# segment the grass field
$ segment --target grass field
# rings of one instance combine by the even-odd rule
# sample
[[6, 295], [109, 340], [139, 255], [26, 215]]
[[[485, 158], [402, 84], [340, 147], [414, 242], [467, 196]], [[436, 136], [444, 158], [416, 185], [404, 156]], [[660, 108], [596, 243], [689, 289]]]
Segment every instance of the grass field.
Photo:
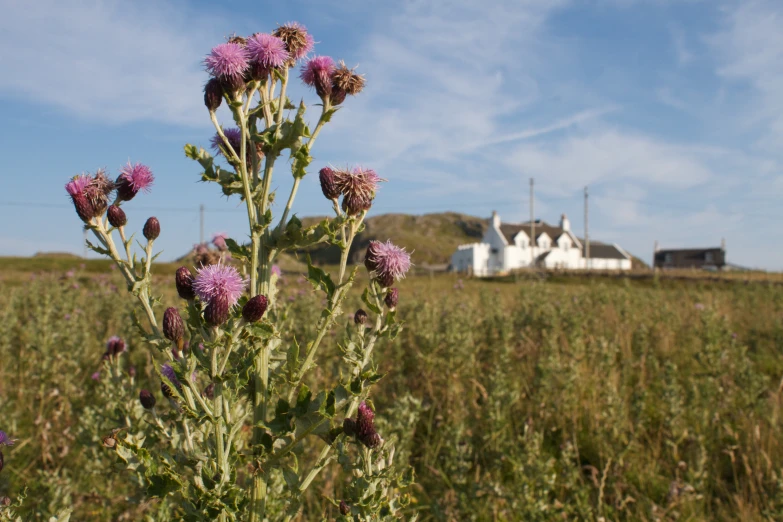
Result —
[[[413, 506], [423, 520], [726, 520], [783, 520], [783, 287], [749, 278], [726, 282], [691, 278], [582, 277], [552, 274], [548, 278], [511, 276], [497, 281], [464, 280], [448, 275], [409, 278], [400, 285], [400, 314], [407, 325], [397, 342], [376, 348], [385, 376], [374, 395], [380, 432], [397, 442], [399, 458], [407, 459], [417, 472]], [[15, 446], [3, 449], [5, 459], [0, 478], [0, 494], [15, 499], [27, 488], [23, 512], [30, 520], [45, 520], [63, 507], [74, 507], [73, 520], [165, 520], [154, 502], [142, 502], [128, 473], [112, 472], [115, 456], [101, 445], [101, 437], [118, 422], [106, 408], [108, 394], [137, 394], [140, 387], [157, 389], [152, 358], [126, 319], [132, 306], [118, 276], [99, 261], [29, 259], [0, 262], [0, 428], [19, 439]], [[320, 302], [296, 273], [283, 276], [281, 304], [295, 321], [297, 338], [306, 338], [313, 329]], [[100, 369], [105, 340], [115, 334], [127, 339], [136, 377], [115, 390], [90, 376]], [[322, 474], [300, 520], [334, 519], [336, 512], [326, 498], [340, 498], [340, 476]], [[155, 266], [164, 305], [176, 303], [171, 278], [176, 265]], [[317, 379], [331, 381], [340, 369], [333, 363], [336, 336], [322, 354]], [[353, 295], [349, 310], [360, 307], [359, 295]]]

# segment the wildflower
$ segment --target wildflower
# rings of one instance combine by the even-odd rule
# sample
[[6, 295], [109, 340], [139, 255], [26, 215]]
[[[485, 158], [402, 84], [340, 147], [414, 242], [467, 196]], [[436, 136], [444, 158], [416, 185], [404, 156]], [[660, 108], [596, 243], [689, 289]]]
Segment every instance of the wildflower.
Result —
[[169, 340], [177, 343], [178, 346], [182, 344], [184, 335], [184, 324], [178, 310], [174, 307], [170, 307], [165, 310], [163, 317], [163, 332], [165, 337]]
[[[233, 127], [235, 128], [231, 128], [223, 129], [223, 133], [231, 147], [239, 155], [241, 148], [241, 129]], [[219, 154], [223, 154], [224, 143], [222, 137], [216, 133], [212, 138], [210, 143], [213, 149]]]
[[219, 80], [224, 89], [229, 92], [236, 92], [243, 88], [244, 84], [244, 74], [248, 67], [249, 62], [247, 49], [240, 43], [234, 41], [214, 46], [204, 62], [207, 70], [211, 75]]
[[204, 86], [204, 103], [210, 112], [216, 111], [221, 105], [223, 97], [223, 92], [219, 80], [215, 78], [211, 78]]
[[357, 214], [362, 211], [369, 209], [375, 196], [379, 182], [385, 181], [376, 174], [374, 170], [357, 167], [350, 171], [346, 170], [338, 170], [334, 171], [335, 177], [335, 183], [337, 187], [343, 195], [342, 207], [348, 214]]
[[108, 220], [111, 226], [117, 228], [124, 227], [127, 223], [127, 218], [125, 213], [118, 205], [112, 205], [108, 207], [107, 217], [108, 215]]
[[389, 288], [385, 297], [384, 300], [385, 305], [389, 308], [390, 311], [394, 311], [398, 303], [398, 297], [399, 293], [397, 288]]
[[359, 406], [356, 419], [345, 418], [343, 425], [343, 431], [348, 436], [355, 436], [359, 442], [371, 449], [378, 447], [383, 443], [383, 439], [377, 432], [374, 426], [374, 412], [363, 400]]
[[297, 22], [290, 22], [277, 28], [273, 33], [274, 36], [280, 38], [284, 43], [290, 57], [286, 64], [291, 65], [302, 58], [312, 50], [314, 46], [314, 40], [305, 27]]
[[225, 252], [228, 248], [226, 241], [227, 235], [223, 233], [218, 233], [213, 236], [212, 240], [212, 244], [221, 252]]
[[64, 186], [71, 198], [78, 216], [86, 223], [90, 221], [94, 216], [94, 210], [92, 205], [86, 195], [85, 191], [90, 182], [90, 177], [86, 175], [80, 175], [75, 177]]
[[334, 60], [327, 56], [317, 56], [310, 59], [302, 68], [300, 75], [301, 80], [307, 85], [314, 87], [318, 96], [324, 99], [330, 96], [332, 89], [332, 83], [331, 76], [335, 69]]
[[220, 296], [225, 297], [229, 307], [233, 307], [244, 291], [246, 282], [234, 267], [223, 265], [218, 263], [200, 268], [196, 277], [193, 282], [192, 288], [202, 302], [210, 302]]
[[91, 379], [95, 381], [99, 381], [101, 376], [101, 375], [100, 371], [96, 371], [91, 375]]
[[153, 241], [159, 237], [160, 233], [160, 223], [156, 217], [149, 217], [145, 224], [143, 228], [143, 233], [144, 237], [150, 241]]
[[171, 384], [175, 386], [178, 390], [182, 390], [182, 386], [177, 378], [175, 373], [172, 367], [168, 364], [163, 364], [161, 367], [161, 374], [164, 376], [165, 380], [161, 381], [161, 390], [164, 396], [171, 399], [174, 395], [170, 387], [165, 381], [166, 380]]
[[156, 404], [156, 399], [154, 395], [149, 391], [145, 389], [141, 389], [139, 396], [139, 399], [141, 404], [144, 408], [149, 410], [153, 409]]
[[269, 74], [272, 69], [281, 67], [291, 58], [282, 39], [272, 35], [264, 33], [256, 33], [248, 39], [246, 48], [250, 59], [251, 76], [257, 80], [264, 80]]
[[131, 365], [129, 365], [128, 370], [128, 374], [131, 378], [135, 378], [137, 373], [135, 366]]
[[211, 383], [203, 390], [202, 395], [204, 397], [211, 400], [214, 399], [214, 387], [215, 387], [214, 383]]
[[354, 96], [362, 91], [365, 85], [366, 81], [364, 77], [355, 73], [352, 69], [348, 69], [344, 62], [341, 61], [334, 69], [331, 74], [331, 94], [330, 99], [333, 105], [340, 105], [345, 99], [346, 95]]
[[218, 294], [210, 300], [204, 310], [204, 319], [208, 325], [216, 327], [221, 325], [228, 319], [230, 308], [229, 302], [227, 296], [224, 294]]
[[335, 179], [335, 173], [330, 167], [324, 167], [319, 172], [319, 179], [322, 191], [325, 197], [330, 200], [336, 200], [340, 195], [340, 189], [337, 187]]
[[280, 267], [277, 265], [272, 265], [271, 270], [271, 274], [276, 275], [274, 276], [280, 277], [282, 274]]
[[187, 267], [183, 266], [178, 268], [175, 275], [175, 283], [179, 296], [183, 299], [192, 300], [196, 297], [193, 289], [193, 277], [191, 272]]
[[16, 441], [16, 439], [11, 439], [4, 431], [0, 430], [0, 446], [13, 446]]
[[341, 514], [345, 516], [349, 515], [351, 511], [350, 508], [344, 500], [341, 500], [339, 506], [339, 510]]
[[396, 280], [402, 279], [410, 268], [411, 264], [409, 255], [404, 248], [398, 247], [389, 241], [385, 243], [377, 241], [370, 241], [365, 256], [365, 265], [370, 272], [374, 272], [377, 281], [384, 287], [389, 287]]
[[108, 340], [106, 344], [106, 353], [111, 356], [115, 356], [123, 353], [126, 349], [126, 343], [120, 337], [116, 336], [111, 336]]
[[84, 190], [84, 194], [91, 205], [93, 210], [93, 217], [101, 216], [108, 206], [108, 196], [114, 191], [115, 187], [114, 183], [107, 177], [103, 169], [99, 169]]
[[244, 320], [250, 323], [258, 321], [263, 317], [268, 305], [268, 301], [265, 295], [256, 295], [247, 301], [243, 308], [242, 313]]
[[359, 325], [363, 325], [367, 322], [368, 316], [368, 314], [362, 309], [360, 309], [355, 312], [354, 316], [354, 320], [355, 324]]
[[149, 192], [154, 180], [154, 176], [150, 168], [140, 163], [133, 165], [129, 162], [121, 171], [120, 175], [115, 182], [118, 200], [123, 201], [131, 201], [139, 191]]

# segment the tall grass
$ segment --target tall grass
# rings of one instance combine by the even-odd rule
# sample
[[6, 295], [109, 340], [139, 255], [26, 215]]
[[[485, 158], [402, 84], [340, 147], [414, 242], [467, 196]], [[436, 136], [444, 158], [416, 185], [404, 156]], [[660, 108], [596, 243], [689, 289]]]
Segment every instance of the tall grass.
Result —
[[[412, 504], [424, 520], [783, 520], [783, 423], [780, 412], [783, 377], [783, 292], [778, 287], [737, 283], [636, 284], [620, 281], [592, 281], [493, 283], [438, 277], [411, 279], [401, 286], [400, 314], [409, 325], [397, 343], [384, 343], [376, 349], [385, 375], [377, 397], [379, 431], [397, 440], [399, 454], [414, 466], [418, 477]], [[5, 451], [5, 467], [0, 475], [0, 495], [15, 497], [27, 486], [26, 513], [34, 520], [45, 520], [63, 506], [74, 506], [73, 520], [156, 520], [160, 503], [138, 503], [129, 475], [111, 472], [114, 455], [101, 446], [101, 434], [85, 430], [84, 426], [114, 427], [105, 382], [92, 380], [108, 337], [117, 334], [129, 340], [129, 358], [136, 368], [138, 387], [158, 387], [148, 355], [125, 321], [129, 311], [112, 298], [114, 277], [79, 273], [72, 277], [40, 276], [23, 284], [0, 284], [0, 427], [21, 440]], [[311, 325], [307, 304], [315, 295], [294, 276], [286, 276], [280, 301], [297, 325]], [[334, 518], [336, 511], [324, 498], [341, 498], [333, 475], [322, 475], [300, 519]], [[328, 361], [337, 348], [335, 334], [314, 378], [331, 379], [335, 369]]]

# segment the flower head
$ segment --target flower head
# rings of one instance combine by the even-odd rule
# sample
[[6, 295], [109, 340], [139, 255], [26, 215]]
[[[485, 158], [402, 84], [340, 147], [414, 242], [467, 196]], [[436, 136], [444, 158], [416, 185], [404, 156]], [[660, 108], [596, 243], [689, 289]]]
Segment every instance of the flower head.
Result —
[[365, 78], [361, 75], [355, 73], [353, 69], [349, 69], [342, 60], [337, 67], [332, 71], [331, 78], [331, 94], [330, 99], [333, 105], [340, 105], [344, 100], [347, 95], [355, 96], [362, 91], [366, 82]]
[[150, 217], [145, 223], [143, 230], [143, 235], [148, 241], [153, 241], [159, 237], [161, 229], [159, 220], [155, 217]]
[[211, 75], [220, 79], [225, 79], [242, 78], [248, 66], [249, 58], [247, 49], [240, 42], [228, 42], [213, 47], [209, 55], [205, 58], [204, 62], [207, 70]]
[[77, 196], [83, 194], [85, 189], [90, 182], [90, 177], [87, 175], [78, 175], [73, 178], [65, 185], [65, 189], [71, 197]]
[[175, 274], [175, 284], [180, 297], [187, 300], [191, 300], [195, 298], [195, 294], [193, 290], [193, 278], [192, 274], [188, 268], [184, 266], [178, 268]]
[[212, 236], [212, 243], [219, 251], [223, 251], [229, 250], [226, 241], [227, 235], [223, 233], [218, 233]]
[[229, 307], [233, 307], [237, 302], [244, 291], [246, 282], [234, 267], [225, 265], [219, 263], [199, 268], [193, 283], [193, 290], [203, 302], [208, 303], [221, 296], [225, 298], [228, 303]]
[[204, 102], [209, 111], [212, 112], [216, 111], [222, 103], [223, 95], [223, 90], [219, 80], [215, 78], [211, 78], [204, 86]]
[[133, 165], [130, 162], [122, 168], [120, 176], [116, 179], [117, 194], [119, 199], [125, 201], [130, 201], [139, 191], [149, 192], [154, 181], [154, 175], [149, 167], [140, 163]]
[[[227, 128], [222, 130], [227, 140], [236, 153], [239, 154], [241, 147], [241, 133], [240, 128]], [[222, 148], [224, 147], [224, 142], [220, 135], [216, 133], [211, 140], [211, 147], [219, 154], [223, 154]]]
[[163, 364], [161, 367], [161, 374], [172, 384], [178, 389], [181, 390], [182, 386], [175, 373], [174, 369], [168, 364]]
[[359, 441], [369, 448], [374, 448], [382, 444], [383, 440], [374, 427], [374, 412], [363, 400], [359, 406], [355, 423], [356, 436]]
[[4, 445], [9, 446], [13, 446], [16, 441], [15, 439], [11, 439], [4, 431], [0, 430], [0, 446]]
[[117, 228], [125, 226], [127, 223], [127, 217], [124, 211], [118, 205], [112, 205], [108, 207], [107, 217], [108, 215], [108, 220], [111, 226]]
[[289, 64], [302, 58], [312, 50], [314, 46], [314, 39], [307, 31], [306, 27], [296, 22], [289, 22], [277, 28], [273, 33], [274, 36], [279, 38], [283, 41], [290, 56]]
[[248, 39], [246, 49], [252, 64], [258, 65], [262, 69], [268, 71], [274, 68], [282, 67], [290, 57], [285, 44], [281, 38], [265, 33], [256, 33]]
[[154, 408], [156, 401], [155, 396], [149, 391], [145, 389], [141, 389], [139, 396], [140, 402], [144, 408], [149, 410]]
[[371, 169], [366, 169], [358, 167], [350, 171], [346, 170], [338, 170], [334, 171], [334, 183], [336, 187], [343, 195], [343, 209], [350, 214], [357, 214], [362, 211], [369, 209], [375, 196], [378, 187], [378, 183], [386, 180], [381, 178]]
[[279, 277], [282, 275], [282, 272], [279, 266], [277, 265], [272, 265], [271, 269], [271, 273], [276, 276]]
[[108, 340], [106, 344], [106, 352], [110, 355], [117, 355], [123, 353], [126, 349], [126, 343], [120, 337], [116, 336], [111, 336]]
[[87, 222], [94, 217], [95, 211], [93, 205], [91, 204], [86, 192], [92, 180], [88, 175], [78, 175], [71, 179], [65, 186], [66, 191], [70, 195], [76, 211], [80, 218], [85, 222]]
[[328, 167], [324, 167], [319, 172], [319, 179], [322, 191], [325, 197], [330, 200], [335, 200], [340, 196], [340, 191], [335, 182], [335, 174], [334, 170]]
[[300, 77], [305, 84], [314, 87], [318, 95], [322, 98], [329, 96], [332, 90], [332, 83], [331, 76], [336, 67], [333, 59], [327, 56], [317, 56], [310, 59], [301, 69]]
[[249, 299], [243, 308], [242, 313], [244, 320], [250, 323], [258, 321], [262, 318], [267, 309], [268, 303], [266, 296], [259, 294]]
[[96, 371], [91, 375], [91, 379], [95, 381], [99, 381], [101, 377], [101, 373], [100, 371]]
[[393, 244], [389, 240], [385, 243], [378, 241], [370, 241], [365, 256], [365, 265], [369, 271], [375, 272], [376, 277], [383, 287], [389, 287], [396, 280], [404, 278], [411, 265], [410, 256], [404, 249]]
[[170, 307], [165, 310], [162, 323], [164, 336], [171, 341], [176, 342], [179, 348], [180, 346], [181, 348], [185, 330], [184, 323], [177, 309], [173, 307]]

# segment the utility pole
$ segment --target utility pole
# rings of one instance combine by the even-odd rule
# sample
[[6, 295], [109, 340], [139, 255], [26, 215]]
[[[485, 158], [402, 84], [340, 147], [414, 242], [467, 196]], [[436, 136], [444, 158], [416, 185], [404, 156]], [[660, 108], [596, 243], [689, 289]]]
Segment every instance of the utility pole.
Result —
[[531, 255], [530, 264], [530, 268], [534, 268], [534, 262], [535, 258], [534, 251], [534, 247], [536, 243], [535, 236], [535, 229], [534, 206], [534, 180], [531, 176], [530, 181], [530, 248]]
[[202, 244], [204, 243], [204, 216], [205, 208], [203, 204], [201, 204], [200, 207], [200, 239], [199, 243]]
[[86, 259], [88, 255], [88, 249], [87, 245], [88, 237], [88, 231], [86, 227], [84, 230], [83, 244], [84, 248], [83, 253], [83, 257]]
[[590, 252], [589, 229], [589, 223], [588, 216], [589, 212], [588, 207], [588, 188], [589, 187], [585, 186], [584, 191], [584, 207], [585, 247], [585, 258], [586, 262], [585, 267], [588, 271], [590, 268]]

